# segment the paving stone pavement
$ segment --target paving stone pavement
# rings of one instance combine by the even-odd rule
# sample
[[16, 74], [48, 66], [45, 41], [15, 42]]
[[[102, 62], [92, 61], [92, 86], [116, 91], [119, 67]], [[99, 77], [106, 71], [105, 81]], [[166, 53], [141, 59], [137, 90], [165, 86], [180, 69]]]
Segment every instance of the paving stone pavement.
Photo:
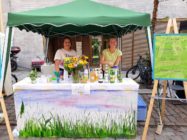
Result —
[[[180, 102], [176, 102], [174, 103], [170, 101], [166, 101], [166, 111], [164, 123], [165, 125], [161, 135], [159, 135], [155, 134], [156, 129], [158, 122], [159, 124], [158, 109], [158, 101], [156, 101], [154, 105], [152, 116], [148, 133], [147, 140], [187, 140], [187, 104], [181, 104]], [[5, 100], [8, 112], [9, 118], [12, 128], [13, 130], [16, 125], [16, 121], [14, 105], [14, 99], [12, 94], [11, 96], [5, 97]], [[3, 121], [0, 125], [0, 140], [8, 140], [7, 130], [6, 129], [5, 124]], [[140, 140], [141, 139], [142, 131], [143, 133], [144, 122], [138, 122], [138, 127], [137, 136], [136, 140]], [[150, 98], [150, 93], [146, 92], [147, 93], [141, 93], [142, 96], [148, 105]], [[16, 140], [48, 140], [50, 139], [32, 138], [24, 139], [20, 138], [16, 138]], [[67, 140], [64, 138], [52, 138], [49, 140]], [[19, 80], [23, 79], [24, 76], [20, 74], [18, 78]], [[106, 138], [106, 140], [110, 139], [111, 138]], [[27, 74], [27, 71], [23, 73]], [[178, 105], [175, 104], [177, 103]], [[0, 111], [1, 113], [1, 108]]]
[[[152, 125], [149, 129], [148, 133], [147, 140], [187, 140], [187, 127], [170, 126], [165, 126], [161, 135], [154, 134], [156, 133], [155, 132], [156, 127], [152, 127]], [[15, 140], [72, 140], [74, 139], [60, 138], [15, 138]], [[8, 136], [5, 125], [1, 125], [0, 128], [0, 140], [8, 140]], [[142, 126], [138, 126], [137, 137], [138, 138], [132, 140], [141, 140], [141, 136], [143, 131], [143, 127]], [[104, 140], [115, 140], [111, 138], [104, 138], [106, 139], [101, 139]], [[121, 138], [116, 140], [126, 140]], [[92, 140], [96, 140], [94, 139], [89, 139]], [[87, 139], [83, 139], [81, 140], [85, 140]], [[11, 127], [14, 128], [14, 126]], [[81, 139], [76, 139], [79, 140]]]

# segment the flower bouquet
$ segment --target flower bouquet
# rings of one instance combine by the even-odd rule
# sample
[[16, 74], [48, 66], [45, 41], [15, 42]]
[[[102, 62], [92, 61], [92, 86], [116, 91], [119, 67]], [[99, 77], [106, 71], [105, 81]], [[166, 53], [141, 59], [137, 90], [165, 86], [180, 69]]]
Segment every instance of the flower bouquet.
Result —
[[74, 83], [78, 83], [79, 81], [79, 71], [83, 69], [85, 65], [86, 66], [88, 63], [88, 57], [83, 55], [84, 56], [76, 57], [66, 57], [64, 60], [64, 69], [70, 73], [72, 74], [73, 81]]

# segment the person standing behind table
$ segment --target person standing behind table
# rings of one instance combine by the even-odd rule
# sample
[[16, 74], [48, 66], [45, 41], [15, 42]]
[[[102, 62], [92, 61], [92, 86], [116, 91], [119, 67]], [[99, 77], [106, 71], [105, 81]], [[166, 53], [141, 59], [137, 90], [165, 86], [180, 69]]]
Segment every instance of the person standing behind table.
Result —
[[103, 50], [100, 60], [100, 62], [103, 66], [104, 71], [105, 70], [105, 66], [108, 65], [109, 67], [118, 66], [120, 61], [121, 61], [122, 52], [117, 48], [117, 42], [116, 38], [110, 38], [109, 41], [109, 48]]
[[64, 70], [63, 63], [65, 57], [72, 57], [77, 56], [76, 51], [72, 49], [71, 48], [72, 42], [71, 44], [71, 39], [69, 37], [65, 37], [63, 41], [63, 48], [61, 48], [57, 50], [54, 58], [55, 64], [55, 69], [57, 72], [62, 71], [62, 74]]

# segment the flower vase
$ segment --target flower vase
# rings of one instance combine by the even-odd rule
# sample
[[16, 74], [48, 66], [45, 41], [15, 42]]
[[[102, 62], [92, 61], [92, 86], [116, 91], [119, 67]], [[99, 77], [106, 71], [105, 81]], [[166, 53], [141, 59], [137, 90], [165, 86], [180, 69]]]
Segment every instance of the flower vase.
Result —
[[38, 83], [37, 82], [36, 79], [31, 79], [31, 83], [34, 84]]
[[72, 79], [73, 83], [79, 83], [79, 71], [78, 70], [74, 70], [72, 73]]

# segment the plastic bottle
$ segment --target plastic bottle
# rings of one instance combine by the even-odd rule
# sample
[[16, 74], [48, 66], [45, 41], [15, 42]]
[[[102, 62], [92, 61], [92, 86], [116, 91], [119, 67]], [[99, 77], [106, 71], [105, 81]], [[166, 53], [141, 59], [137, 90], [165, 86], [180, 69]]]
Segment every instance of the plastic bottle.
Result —
[[95, 82], [95, 75], [96, 77], [95, 72], [93, 69], [90, 69], [90, 82]]
[[112, 69], [114, 70], [115, 74], [115, 83], [117, 83], [118, 79], [117, 80], [118, 70], [118, 66], [113, 66]]
[[105, 67], [105, 71], [108, 71], [108, 65], [106, 63]]
[[68, 82], [69, 78], [68, 77], [68, 70], [67, 72], [64, 68], [64, 81], [67, 82]]
[[104, 79], [107, 84], [109, 81], [109, 77], [108, 72], [105, 72]]
[[109, 81], [108, 66], [107, 64], [105, 65], [104, 78], [105, 82], [108, 83]]
[[88, 69], [85, 69], [84, 72], [84, 78], [86, 84], [88, 80], [88, 73], [89, 75]]
[[103, 83], [103, 75], [102, 66], [100, 64], [99, 73], [99, 80], [98, 81], [99, 83]]
[[123, 82], [122, 75], [121, 71], [118, 69], [118, 71], [117, 78], [119, 83], [122, 83]]
[[99, 71], [96, 67], [94, 71], [95, 71], [95, 82], [99, 80]]

